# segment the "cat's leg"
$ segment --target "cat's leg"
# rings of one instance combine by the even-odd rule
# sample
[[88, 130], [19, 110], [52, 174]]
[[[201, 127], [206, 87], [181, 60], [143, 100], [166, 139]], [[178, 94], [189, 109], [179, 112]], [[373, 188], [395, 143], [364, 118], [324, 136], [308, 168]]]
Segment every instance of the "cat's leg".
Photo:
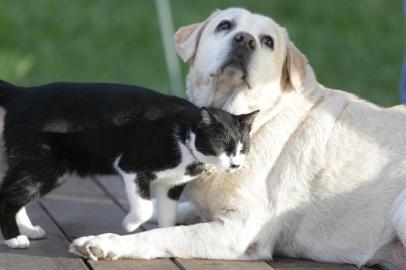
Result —
[[[16, 202], [12, 202], [11, 197], [7, 195], [1, 193], [3, 191], [0, 191], [0, 224], [1, 230], [7, 246], [11, 248], [28, 248], [29, 244], [28, 236], [20, 234], [20, 232], [16, 220], [16, 214], [21, 208], [24, 204]], [[21, 194], [20, 192], [16, 192], [10, 195], [15, 197], [15, 194]]]
[[36, 226], [32, 224], [30, 219], [28, 215], [27, 214], [25, 207], [22, 207], [16, 216], [16, 221], [21, 234], [26, 236], [31, 239], [39, 239], [44, 237], [46, 233], [45, 232], [40, 226]]
[[123, 225], [126, 231], [129, 232], [135, 231], [139, 226], [151, 218], [153, 211], [153, 205], [150, 196], [150, 191], [149, 182], [152, 180], [146, 175], [128, 174], [121, 171], [120, 173], [123, 179], [125, 186], [127, 196], [129, 201], [130, 211], [124, 219], [123, 221]]
[[[176, 224], [187, 225], [198, 223], [202, 221], [202, 219], [197, 208], [192, 201], [186, 200], [187, 201], [181, 201], [177, 203], [176, 216]], [[158, 204], [157, 199], [152, 199], [153, 203], [153, 216], [147, 221], [149, 222], [158, 224]], [[172, 196], [176, 194], [176, 189], [179, 196], [184, 193], [176, 186], [170, 192]], [[164, 190], [160, 190], [161, 197], [162, 197], [166, 200], [165, 194], [168, 194], [169, 189], [166, 193]], [[181, 197], [177, 197], [178, 202]], [[187, 199], [187, 195], [186, 198]]]
[[157, 184], [156, 187], [157, 207], [158, 219], [158, 223], [159, 227], [168, 227], [176, 225], [176, 217], [177, 207], [178, 201], [185, 186], [185, 184], [172, 187], [160, 184]]
[[[182, 201], [177, 204], [176, 219], [176, 223], [178, 224], [185, 225], [189, 225], [198, 223], [202, 221], [201, 217], [199, 214], [198, 210], [192, 201]], [[157, 201], [156, 199], [152, 199], [153, 205], [153, 213], [151, 217], [147, 222], [159, 224], [158, 223], [158, 210]]]
[[147, 221], [150, 223], [156, 223], [157, 225], [158, 221], [157, 205], [157, 201], [156, 198], [152, 198], [154, 199], [150, 199], [152, 200], [153, 208], [153, 212], [150, 219]]
[[30, 224], [28, 217], [23, 209], [23, 207], [32, 201], [47, 193], [55, 187], [56, 179], [55, 174], [45, 167], [35, 166], [30, 167], [36, 169], [36, 172], [31, 171], [24, 166], [17, 166], [8, 169], [2, 183], [0, 190], [0, 227], [5, 240], [6, 245], [11, 248], [27, 248], [29, 245], [28, 237], [34, 237], [36, 238], [45, 236], [43, 230]]

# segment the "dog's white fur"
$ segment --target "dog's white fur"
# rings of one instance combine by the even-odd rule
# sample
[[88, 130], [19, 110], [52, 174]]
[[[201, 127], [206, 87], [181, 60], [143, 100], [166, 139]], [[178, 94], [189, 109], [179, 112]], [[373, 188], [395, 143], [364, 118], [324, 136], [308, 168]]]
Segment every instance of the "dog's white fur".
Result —
[[[75, 240], [71, 246], [71, 251], [94, 258], [140, 258], [173, 257], [219, 259], [271, 259], [274, 253], [326, 262], [349, 263], [359, 266], [367, 264], [380, 263], [395, 269], [406, 269], [406, 109], [401, 106], [383, 109], [346, 92], [329, 89], [318, 83], [305, 57], [289, 39], [286, 31], [271, 19], [242, 9], [233, 8], [213, 13], [206, 21], [179, 29], [176, 35], [176, 45], [181, 58], [191, 64], [187, 80], [187, 95], [195, 104], [217, 106], [235, 113], [244, 113], [260, 109], [252, 134], [252, 147], [243, 169], [231, 174], [210, 173], [191, 187], [191, 195], [202, 215], [208, 222], [187, 226], [163, 228], [126, 236], [110, 235], [90, 236]], [[242, 72], [227, 66], [222, 73], [218, 73], [229, 51], [232, 37], [238, 30], [253, 34], [258, 45], [248, 68], [248, 81], [241, 81]], [[224, 19], [234, 20], [236, 26], [228, 33], [215, 33], [216, 26]], [[275, 41], [274, 50], [261, 46], [259, 36], [263, 34], [271, 35]]]

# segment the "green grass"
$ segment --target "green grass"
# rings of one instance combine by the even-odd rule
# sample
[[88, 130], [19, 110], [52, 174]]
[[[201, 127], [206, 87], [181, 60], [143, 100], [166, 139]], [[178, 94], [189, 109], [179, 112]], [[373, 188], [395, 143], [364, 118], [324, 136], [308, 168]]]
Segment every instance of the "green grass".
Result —
[[[107, 0], [99, 1], [77, 0], [0, 0], [0, 78], [19, 84], [38, 84], [54, 81], [104, 81], [129, 83], [142, 85], [165, 92], [170, 88], [163, 52], [154, 1], [148, 0]], [[175, 27], [203, 20], [214, 8], [225, 8], [231, 6], [241, 6], [272, 17], [287, 28], [292, 39], [307, 56], [318, 76], [319, 81], [328, 86], [353, 92], [364, 98], [385, 106], [399, 103], [398, 89], [404, 42], [404, 21], [401, 1], [389, 0], [247, 0], [207, 0], [203, 1], [179, 0], [171, 0]], [[187, 68], [183, 66], [184, 74]]]

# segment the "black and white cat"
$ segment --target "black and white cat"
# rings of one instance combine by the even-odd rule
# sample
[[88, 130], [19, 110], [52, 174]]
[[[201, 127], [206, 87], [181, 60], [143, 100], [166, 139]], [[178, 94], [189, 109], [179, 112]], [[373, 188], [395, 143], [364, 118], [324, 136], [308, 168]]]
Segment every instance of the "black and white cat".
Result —
[[210, 108], [198, 108], [188, 101], [177, 97], [165, 95], [136, 86], [113, 84], [69, 83], [56, 83], [35, 87], [18, 87], [0, 80], [0, 105], [5, 107], [6, 111], [3, 136], [6, 152], [7, 168], [0, 190], [0, 226], [7, 245], [12, 248], [25, 248], [29, 246], [29, 238], [42, 238], [46, 233], [38, 226], [32, 225], [23, 207], [30, 202], [44, 195], [62, 183], [66, 177], [74, 173], [80, 176], [105, 175], [119, 174], [124, 181], [130, 205], [130, 212], [123, 221], [126, 231], [132, 231], [151, 217], [153, 208], [150, 196], [150, 183], [156, 183], [160, 226], [172, 226], [175, 222], [177, 201], [185, 184], [203, 172], [206, 163], [228, 170], [234, 170], [241, 166], [249, 147], [249, 134], [251, 126], [258, 111], [242, 115], [234, 115], [218, 109]]

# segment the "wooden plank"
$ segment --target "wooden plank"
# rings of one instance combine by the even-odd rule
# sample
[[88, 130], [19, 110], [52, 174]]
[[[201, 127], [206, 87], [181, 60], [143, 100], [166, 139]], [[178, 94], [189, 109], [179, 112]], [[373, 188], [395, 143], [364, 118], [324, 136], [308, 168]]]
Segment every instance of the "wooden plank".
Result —
[[190, 259], [183, 259], [177, 258], [178, 262], [187, 270], [199, 270], [203, 269], [212, 270], [228, 269], [239, 270], [247, 270], [245, 269], [254, 270], [273, 270], [265, 261], [236, 261], [214, 260]]
[[[263, 261], [229, 261], [211, 260], [207, 260], [185, 259], [175, 258], [174, 261], [184, 268], [189, 270], [192, 269], [236, 269], [269, 270], [273, 269], [265, 262]], [[119, 178], [109, 177], [98, 178], [97, 180], [108, 193], [115, 198], [116, 202], [120, 203], [122, 208], [128, 209], [125, 191], [122, 183]], [[152, 224], [147, 223], [142, 226], [146, 230], [154, 228], [158, 225]]]
[[0, 237], [1, 241], [0, 248], [0, 270], [10, 270], [33, 269], [37, 270], [60, 269], [84, 270], [88, 268], [83, 260], [67, 253], [69, 243], [62, 233], [49, 217], [36, 202], [28, 207], [27, 211], [34, 224], [38, 224], [44, 228], [47, 234], [44, 239], [30, 241], [31, 245], [28, 249], [13, 249], [7, 248], [3, 242], [3, 238]]
[[95, 270], [130, 270], [128, 269], [135, 270], [180, 270], [171, 260], [167, 259], [155, 259], [153, 260], [129, 260], [107, 261], [102, 261], [90, 262], [92, 266]]
[[334, 264], [320, 263], [308, 260], [301, 259], [297, 259], [281, 257], [282, 258], [276, 258], [275, 261], [268, 261], [268, 262], [272, 267], [273, 269], [278, 270], [287, 270], [291, 269], [298, 270], [313, 270], [311, 269], [320, 270], [324, 269], [335, 270], [354, 270], [358, 269], [358, 268], [352, 265]]
[[[102, 233], [110, 233], [125, 234], [121, 222], [125, 215], [124, 211], [113, 201], [107, 196], [93, 180], [86, 179], [73, 178], [59, 188], [48, 195], [42, 200], [42, 204], [57, 222], [62, 229], [67, 235], [70, 241], [81, 236], [101, 234]], [[163, 269], [176, 270], [179, 268], [170, 260], [168, 259], [164, 260], [139, 260], [99, 261], [95, 262], [90, 260], [88, 262], [95, 270], [110, 269], [120, 269], [124, 270], [131, 269], [147, 270], [154, 269]]]
[[119, 204], [121, 208], [128, 210], [129, 208], [128, 202], [125, 190], [124, 184], [120, 177], [116, 176], [106, 176], [104, 177], [99, 177], [94, 179], [101, 187], [104, 191], [112, 197], [113, 197], [115, 201]]
[[42, 199], [42, 203], [66, 234], [70, 240], [82, 236], [99, 234], [104, 233], [111, 233], [124, 234], [125, 232], [121, 225], [121, 221], [125, 215], [110, 198], [108, 198], [92, 180], [88, 179], [72, 178], [59, 188], [53, 191]]

